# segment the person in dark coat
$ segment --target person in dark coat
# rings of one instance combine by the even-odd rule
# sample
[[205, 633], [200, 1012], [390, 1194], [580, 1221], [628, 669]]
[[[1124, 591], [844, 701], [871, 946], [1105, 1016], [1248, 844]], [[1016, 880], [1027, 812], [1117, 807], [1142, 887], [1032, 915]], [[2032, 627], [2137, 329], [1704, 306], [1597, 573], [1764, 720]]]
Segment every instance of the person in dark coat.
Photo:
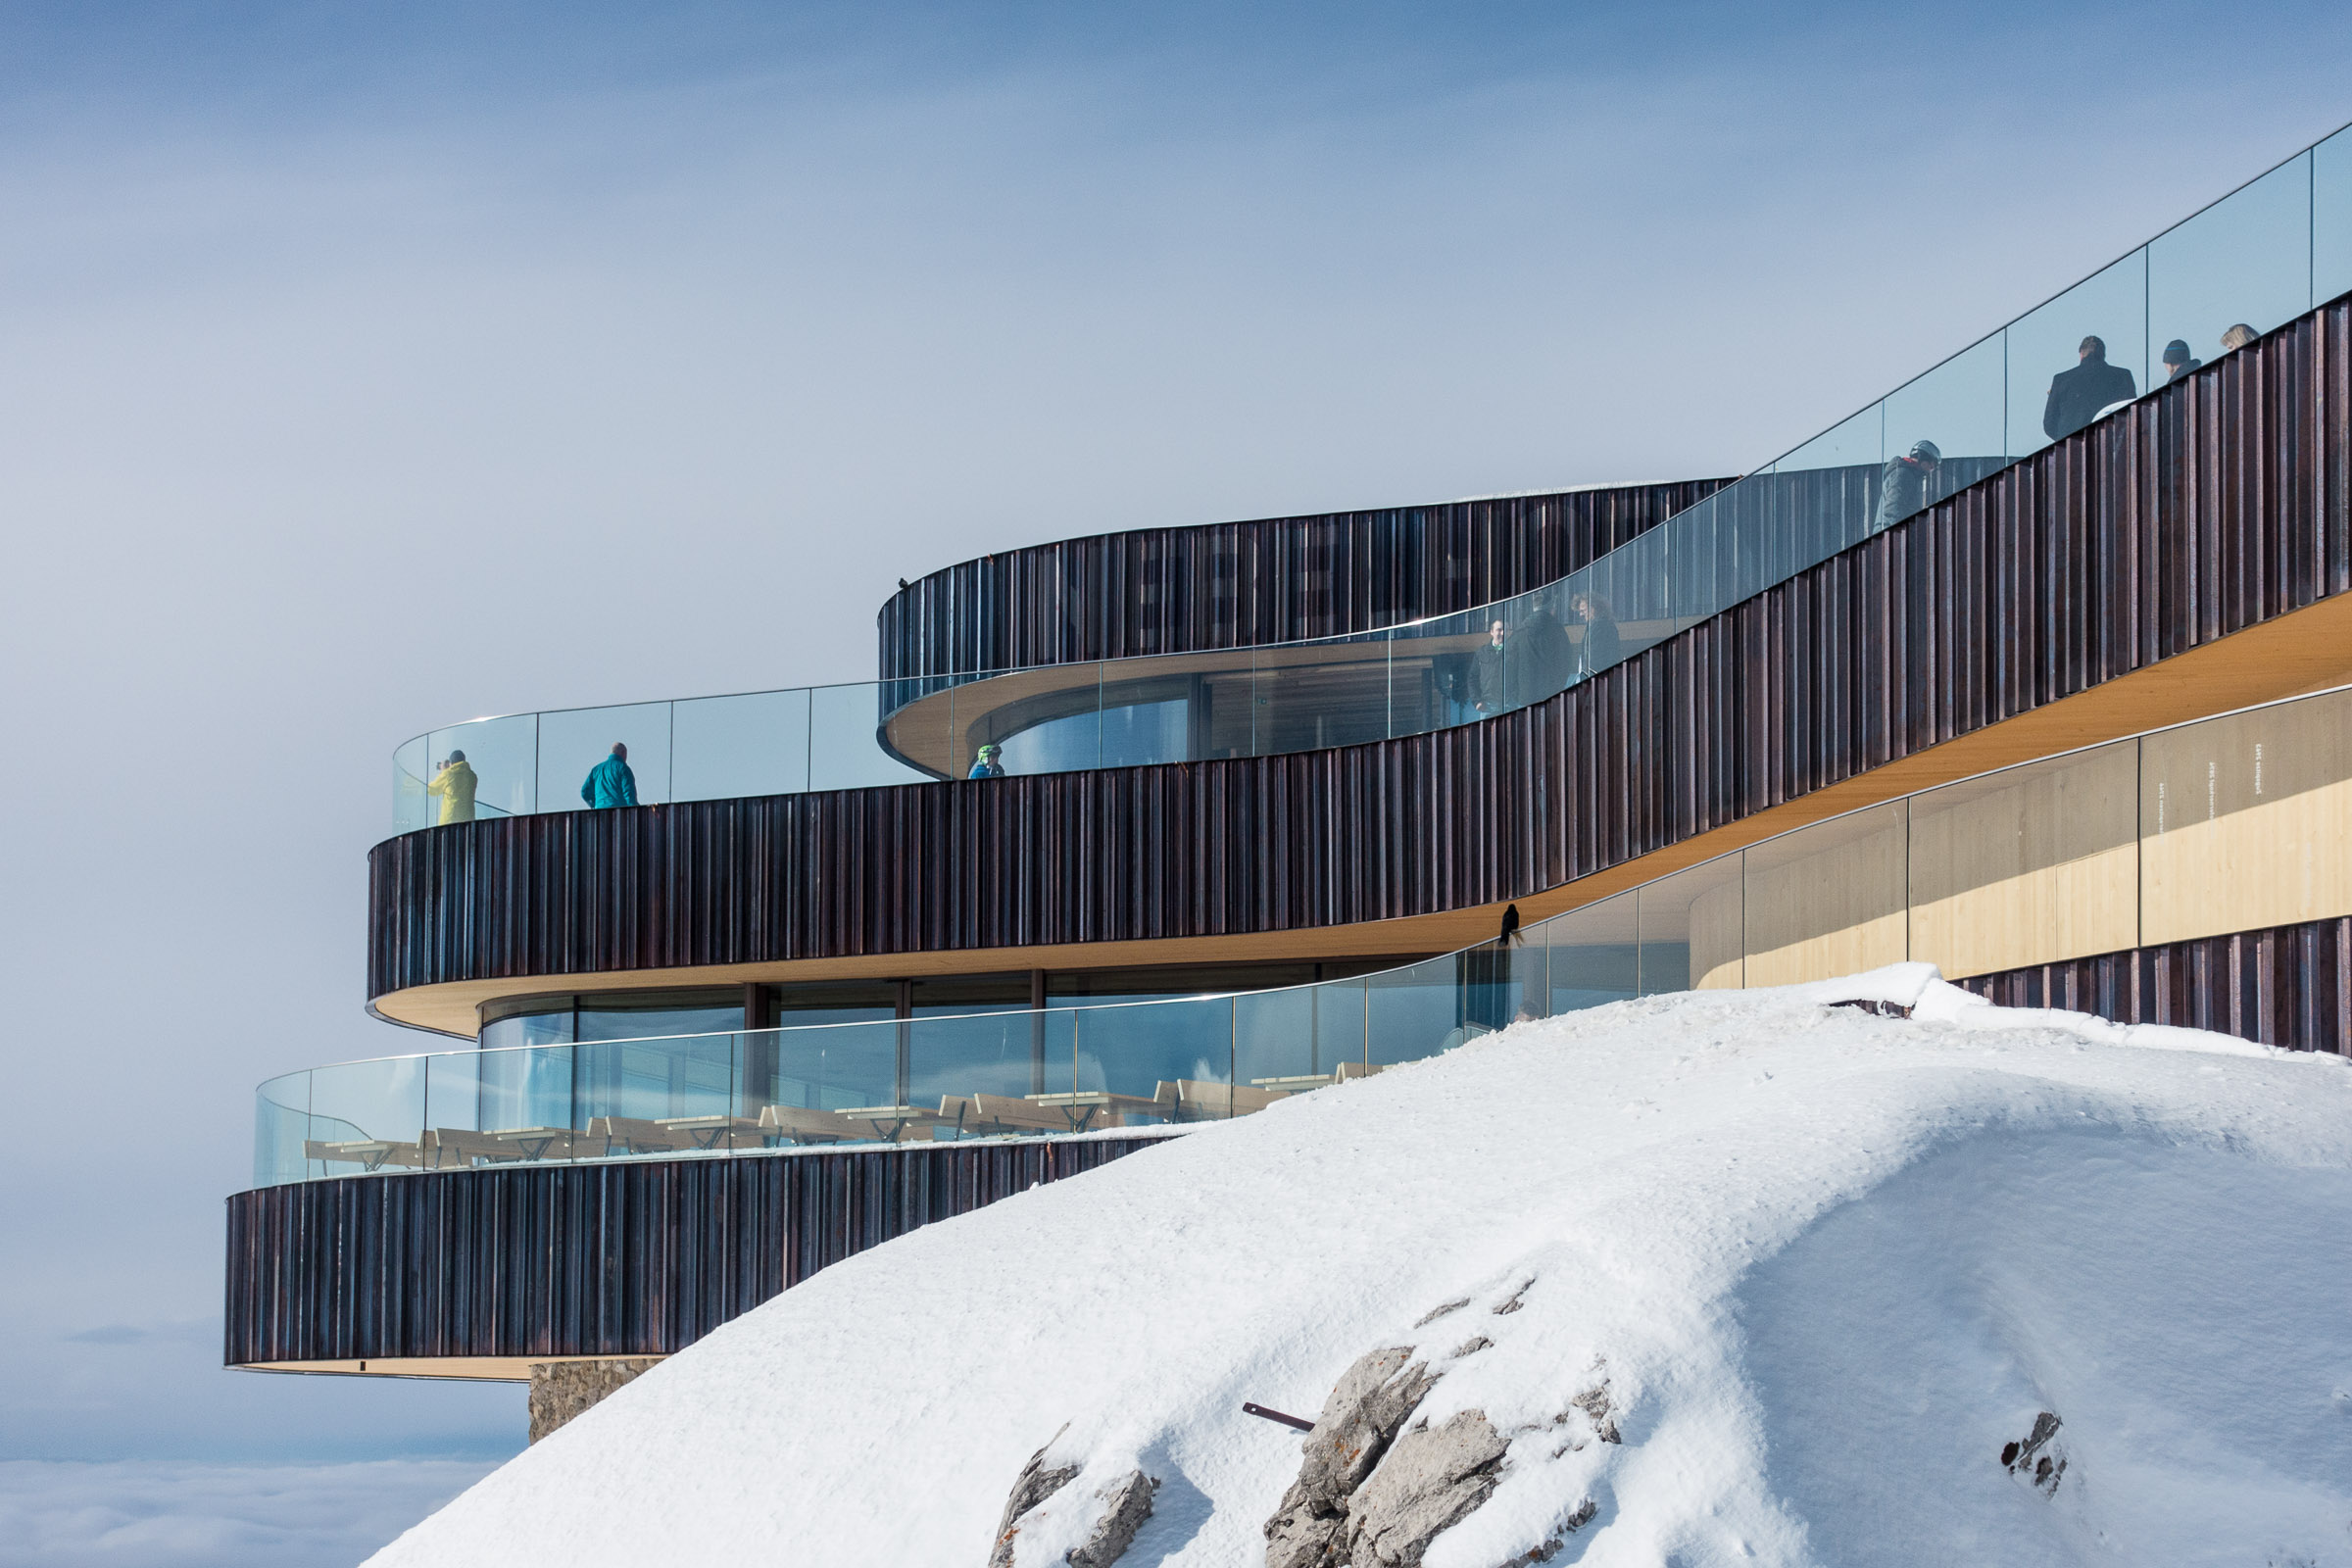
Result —
[[1872, 532], [1880, 531], [1925, 509], [1930, 483], [1940, 463], [1940, 450], [1930, 440], [1915, 442], [1908, 452], [1887, 461], [1883, 471], [1879, 510]]
[[633, 773], [626, 761], [627, 752], [625, 744], [615, 743], [607, 759], [591, 769], [581, 788], [581, 798], [593, 810], [638, 806]]
[[2181, 378], [2200, 368], [2202, 362], [2192, 357], [2187, 344], [2183, 340], [2176, 339], [2168, 343], [2163, 352], [2162, 361], [2166, 368], [2165, 385]]
[[1512, 707], [1523, 707], [1544, 700], [1566, 688], [1572, 682], [1575, 666], [1575, 651], [1559, 619], [1540, 608], [1508, 641], [1509, 681]]
[[1504, 623], [1499, 619], [1492, 622], [1489, 642], [1478, 650], [1473, 659], [1470, 677], [1471, 703], [1481, 717], [1504, 711], [1508, 706], [1507, 669]]
[[1581, 647], [1581, 669], [1587, 679], [1619, 662], [1621, 650], [1619, 632], [1610, 606], [1588, 590], [1580, 589], [1571, 595], [1570, 608], [1572, 617], [1583, 625], [1584, 631]]
[[1000, 760], [1001, 748], [992, 742], [979, 747], [976, 760], [966, 774], [968, 779], [999, 778], [1005, 776], [1005, 771]]
[[2103, 340], [2094, 335], [2081, 340], [2079, 367], [2055, 375], [2048, 393], [2043, 423], [2046, 436], [2055, 442], [2091, 424], [2101, 410], [2118, 403], [2132, 401], [2136, 395], [2135, 380], [2128, 369], [2108, 364]]

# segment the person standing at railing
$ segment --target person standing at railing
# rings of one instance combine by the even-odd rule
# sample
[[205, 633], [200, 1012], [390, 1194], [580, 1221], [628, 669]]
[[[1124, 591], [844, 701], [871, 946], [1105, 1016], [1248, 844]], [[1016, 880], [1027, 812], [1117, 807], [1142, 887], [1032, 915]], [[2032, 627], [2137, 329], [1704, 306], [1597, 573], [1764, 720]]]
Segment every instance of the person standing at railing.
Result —
[[2161, 361], [2166, 368], [2164, 384], [2169, 384], [2201, 368], [2202, 362], [2192, 357], [2188, 346], [2184, 340], [2175, 339], [2166, 344]]
[[1489, 641], [1479, 649], [1473, 659], [1470, 674], [1472, 704], [1479, 717], [1493, 716], [1508, 708], [1508, 673], [1504, 622], [1498, 619], [1491, 623]]
[[2250, 324], [2239, 322], [2226, 329], [2221, 338], [2221, 345], [2225, 352], [2232, 352], [2252, 344], [2260, 335]]
[[1583, 627], [1580, 657], [1582, 676], [1589, 678], [1617, 663], [1621, 656], [1619, 630], [1613, 612], [1607, 603], [1588, 590], [1579, 588], [1570, 598], [1570, 613]]
[[627, 749], [625, 744], [615, 742], [608, 758], [591, 769], [581, 788], [581, 798], [593, 810], [636, 806], [638, 802], [633, 772], [627, 762]]
[[1920, 512], [1927, 505], [1930, 485], [1941, 460], [1936, 444], [1924, 439], [1913, 444], [1908, 452], [1887, 461], [1883, 471], [1879, 509], [1872, 532], [1881, 531]]
[[2132, 400], [2136, 395], [2135, 379], [2128, 369], [2108, 364], [2103, 340], [2093, 334], [2081, 340], [2078, 366], [2053, 377], [2045, 405], [2044, 432], [2052, 441], [2060, 440], [2089, 425], [2104, 409]]
[[1576, 653], [1557, 615], [1541, 606], [1507, 642], [1511, 706], [1517, 709], [1544, 700], [1566, 688], [1573, 679]]
[[996, 743], [987, 743], [979, 748], [976, 760], [966, 775], [968, 779], [1001, 778], [1005, 776], [1005, 770], [1000, 760], [1002, 750]]
[[477, 777], [462, 750], [453, 750], [433, 780], [427, 786], [427, 793], [439, 800], [437, 822], [444, 825], [474, 820]]

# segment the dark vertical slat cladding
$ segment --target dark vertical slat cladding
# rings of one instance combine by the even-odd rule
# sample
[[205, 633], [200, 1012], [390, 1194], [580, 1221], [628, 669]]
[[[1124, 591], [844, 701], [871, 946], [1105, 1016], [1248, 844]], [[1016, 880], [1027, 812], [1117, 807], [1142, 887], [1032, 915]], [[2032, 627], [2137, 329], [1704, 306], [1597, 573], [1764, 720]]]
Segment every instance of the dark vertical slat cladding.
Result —
[[1153, 1138], [1069, 1140], [733, 1158], [499, 1168], [291, 1184], [242, 1193], [227, 1200], [226, 1362], [239, 1365], [293, 1361], [670, 1353], [832, 1263], [917, 1228], [1151, 1147]]
[[1543, 704], [1476, 725], [1324, 753], [482, 821], [405, 834], [371, 851], [369, 995], [444, 981], [1296, 929], [1413, 915], [1523, 897], [1741, 818], [1945, 740], [2043, 706], [2349, 585], [2352, 305], [2337, 301], [2195, 375]]
[[879, 612], [880, 679], [891, 679], [1274, 643], [1370, 630], [1494, 602], [1555, 581], [1719, 489], [1727, 480], [1706, 479], [1106, 534], [1007, 551], [939, 570], [898, 592]]
[[2054, 1007], [2093, 1014], [2122, 1023], [2159, 1023], [2214, 1031], [2292, 1050], [2352, 1054], [2352, 918], [2338, 917], [2152, 946], [1973, 977], [1957, 983], [2002, 1005]]

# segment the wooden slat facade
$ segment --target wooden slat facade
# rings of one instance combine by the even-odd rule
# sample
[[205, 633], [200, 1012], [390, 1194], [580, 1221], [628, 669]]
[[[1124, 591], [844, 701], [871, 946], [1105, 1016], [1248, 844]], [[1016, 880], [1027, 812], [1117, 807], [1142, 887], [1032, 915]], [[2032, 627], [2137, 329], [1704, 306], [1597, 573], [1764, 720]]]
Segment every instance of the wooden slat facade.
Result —
[[2054, 1007], [2093, 1014], [2124, 1023], [2160, 1023], [2219, 1032], [2287, 1049], [2352, 1054], [2352, 918], [2338, 917], [2135, 949], [1974, 977], [1957, 983], [2002, 1005]]
[[1558, 580], [1718, 489], [1726, 480], [1709, 479], [1103, 534], [1007, 551], [935, 571], [893, 596], [878, 615], [881, 679], [1001, 669], [1131, 656], [1254, 646], [1370, 630], [1485, 605]]
[[1545, 703], [1474, 726], [1339, 750], [1239, 760], [502, 819], [430, 829], [381, 843], [370, 854], [369, 996], [443, 981], [1289, 930], [1441, 911], [1529, 896], [1721, 826], [2352, 588], [2352, 305], [2338, 300], [2167, 390]]
[[305, 1182], [240, 1193], [228, 1199], [225, 1360], [232, 1365], [297, 1362], [669, 1354], [828, 1265], [911, 1230], [1151, 1147], [1154, 1138], [1068, 1140], [467, 1170]]

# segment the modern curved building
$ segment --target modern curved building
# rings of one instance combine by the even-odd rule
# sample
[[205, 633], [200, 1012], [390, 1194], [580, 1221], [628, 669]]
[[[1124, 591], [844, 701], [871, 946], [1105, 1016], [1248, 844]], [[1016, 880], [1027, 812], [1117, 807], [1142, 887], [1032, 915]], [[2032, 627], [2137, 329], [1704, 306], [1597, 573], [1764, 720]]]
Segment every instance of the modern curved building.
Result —
[[1445, 1050], [1516, 1019], [1686, 987], [1779, 984], [1919, 958], [1989, 996], [2342, 1052], [2352, 1017], [2352, 130], [2316, 145], [1790, 452], [1742, 475], [1086, 537], [940, 569], [883, 605], [874, 682], [478, 720], [416, 738], [395, 755], [395, 832], [370, 852], [368, 1007], [390, 1023], [439, 1034], [420, 1054], [291, 1072], [259, 1092], [256, 1188], [228, 1200], [227, 1361], [254, 1368], [535, 1380], [547, 1417], [854, 1250], [1183, 1131]]

